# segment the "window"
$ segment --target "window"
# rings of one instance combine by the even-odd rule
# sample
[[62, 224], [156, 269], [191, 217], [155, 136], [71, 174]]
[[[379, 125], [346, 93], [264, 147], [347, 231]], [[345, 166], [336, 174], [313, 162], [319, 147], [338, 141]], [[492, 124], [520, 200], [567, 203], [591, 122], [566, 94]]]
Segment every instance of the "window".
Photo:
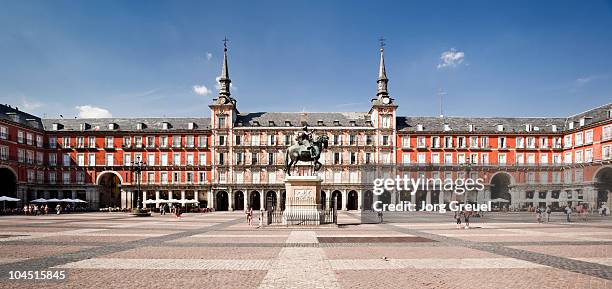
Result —
[[89, 138], [88, 136], [88, 144], [89, 148], [96, 148], [96, 138], [94, 136], [90, 136]]
[[505, 148], [507, 147], [506, 142], [506, 137], [501, 136], [499, 137], [498, 138], [498, 148]]
[[447, 164], [452, 164], [453, 162], [452, 154], [450, 153], [445, 153], [444, 156], [444, 163]]
[[190, 184], [194, 182], [194, 173], [192, 172], [186, 172], [185, 179], [186, 183]]
[[258, 164], [258, 153], [253, 152], [252, 154], [251, 152], [251, 164]]
[[151, 166], [152, 166], [156, 165], [155, 160], [155, 155], [154, 153], [150, 153], [148, 154], [147, 155], [147, 164]]
[[180, 148], [182, 144], [181, 140], [181, 136], [173, 136], [172, 145], [175, 148]]
[[365, 153], [365, 162], [366, 164], [370, 164], [371, 162], [371, 153], [367, 152], [369, 153]]
[[382, 124], [382, 128], [391, 128], [391, 116], [389, 115], [383, 115], [381, 118]]
[[583, 161], [583, 151], [580, 150], [575, 152], [575, 163], [582, 163]]
[[8, 146], [0, 146], [0, 159], [3, 160], [8, 160], [9, 150]]
[[7, 140], [9, 135], [8, 134], [8, 128], [4, 126], [0, 126], [0, 139], [2, 139]]
[[426, 162], [426, 154], [424, 153], [419, 153], [417, 156], [417, 162], [420, 164], [425, 164]]
[[70, 154], [63, 154], [63, 166], [70, 166], [71, 161], [70, 156]]
[[268, 163], [269, 165], [273, 165], [275, 162], [274, 153], [270, 152], [268, 154]]
[[425, 148], [426, 146], [425, 136], [418, 136], [417, 139], [417, 147], [420, 148]]
[[199, 160], [199, 165], [201, 166], [205, 166], [206, 164], [206, 153], [199, 153], [198, 162]]
[[186, 161], [187, 165], [192, 166], [195, 164], [194, 159], [194, 154], [192, 153], [188, 153], [186, 156]]
[[562, 162], [562, 158], [561, 154], [553, 154], [553, 164], [561, 164]]
[[453, 138], [451, 136], [447, 136], [443, 139], [445, 139], [445, 148], [453, 148]]
[[389, 136], [385, 136], [387, 135], [383, 136], [382, 137], [382, 145], [386, 146], [389, 145], [390, 145], [389, 138]]
[[36, 146], [40, 148], [44, 147], [43, 146], [43, 137], [40, 135], [36, 135]]
[[409, 153], [405, 153], [403, 154], [402, 155], [402, 163], [405, 164], [410, 164], [410, 155]]
[[258, 171], [254, 171], [252, 174], [252, 183], [255, 183], [256, 184], [260, 182], [260, 172]]
[[431, 162], [434, 164], [439, 164], [440, 162], [440, 155], [437, 153], [432, 153], [431, 156]]
[[525, 146], [525, 142], [523, 137], [517, 137], [516, 140], [516, 148], [524, 148]]
[[168, 137], [166, 136], [159, 136], [159, 146], [162, 148], [167, 148], [168, 146]]
[[431, 147], [434, 148], [440, 148], [440, 142], [439, 137], [436, 136], [432, 136], [431, 139]]
[[18, 149], [18, 162], [24, 162], [25, 160], [25, 151], [22, 149]]
[[79, 184], [83, 184], [85, 179], [85, 177], [84, 172], [77, 172], [76, 177], [76, 182]]
[[516, 163], [519, 165], [521, 165], [525, 163], [525, 159], [523, 154], [517, 154], [516, 157]]
[[341, 162], [341, 154], [338, 152], [334, 152], [333, 157], [333, 164], [340, 164]]
[[77, 154], [77, 165], [80, 166], [85, 166], [85, 155], [83, 154]]
[[180, 176], [180, 172], [172, 172], [172, 183], [180, 183], [181, 181]]
[[180, 166], [181, 164], [181, 160], [180, 153], [174, 153], [173, 156], [173, 165], [176, 166]]
[[107, 136], [105, 139], [105, 147], [108, 148], [114, 148], [114, 137], [112, 136]]
[[562, 148], [562, 138], [560, 137], [554, 137], [553, 140], [553, 148]]
[[611, 159], [612, 157], [612, 147], [611, 145], [607, 145], [602, 147], [602, 159], [607, 160]]
[[[155, 183], [155, 173], [153, 172], [148, 172], [147, 175], [147, 182], [150, 183]], [[166, 182], [167, 180], [167, 174], [165, 173], [163, 174], [166, 174]]]
[[24, 143], [24, 132], [22, 131], [18, 131], [18, 143]]
[[470, 136], [470, 148], [478, 148], [478, 136]]
[[564, 155], [564, 159], [566, 164], [571, 164], [572, 162], [572, 153], [570, 152], [566, 152]]
[[113, 154], [111, 153], [105, 155], [105, 160], [106, 166], [114, 166], [114, 161]]
[[258, 146], [260, 143], [259, 139], [259, 135], [258, 134], [254, 134], [252, 135], [251, 136], [251, 145], [254, 146]]
[[285, 134], [287, 135], [284, 135], [285, 143], [285, 145], [291, 145], [291, 136], [289, 134]]
[[163, 184], [167, 184], [168, 182], [168, 173], [166, 172], [161, 172], [160, 175], [160, 182]]
[[193, 135], [190, 135], [186, 136], [186, 145], [188, 148], [192, 148], [195, 147], [195, 140]]
[[207, 136], [203, 135], [202, 135], [198, 137], [198, 143], [199, 147], [204, 148], [202, 147], [207, 147], [208, 141], [208, 140]]
[[206, 173], [204, 172], [198, 172], [198, 179], [199, 183], [205, 183], [206, 181]]
[[218, 163], [219, 165], [223, 165], [225, 164], [224, 159], [224, 153], [218, 153]]
[[591, 148], [584, 150], [584, 158], [585, 162], [592, 162], [593, 160], [593, 155], [592, 150]]
[[357, 153], [353, 152], [350, 152], [350, 164], [357, 164]]
[[84, 148], [85, 146], [84, 141], [84, 137], [80, 136], [78, 137], [77, 138], [77, 148]]
[[70, 184], [71, 179], [70, 172], [63, 172], [63, 183], [66, 184]]
[[48, 179], [50, 184], [55, 184], [56, 182], [56, 173], [54, 172], [49, 172], [48, 175]]
[[366, 135], [366, 145], [371, 146], [369, 145], [373, 145], [373, 140], [371, 135]]
[[608, 125], [608, 126], [603, 127], [602, 140], [607, 140], [612, 139], [612, 125]]
[[481, 147], [484, 148], [489, 148], [489, 138], [486, 136], [482, 136], [481, 139]]
[[585, 144], [592, 144], [593, 142], [593, 130], [587, 130], [585, 133]]
[[50, 153], [48, 156], [48, 161], [50, 166], [56, 166], [57, 162], [57, 155], [54, 153]]
[[540, 142], [539, 147], [542, 148], [547, 148], [548, 146], [548, 138], [546, 137], [540, 137]]
[[572, 145], [572, 135], [566, 135], [564, 138], [564, 148], [570, 148]]
[[349, 135], [349, 145], [356, 145], [357, 143], [357, 137], [354, 135]]
[[462, 154], [458, 154], [457, 157], [458, 164], [464, 164], [466, 163], [466, 159], [465, 154], [461, 153]]
[[123, 139], [123, 147], [131, 147], [131, 137], [127, 136], [124, 136]]
[[276, 135], [275, 135], [271, 134], [273, 135], [268, 135], [268, 145], [276, 145]]
[[481, 163], [484, 164], [488, 164], [489, 162], [489, 158], [488, 153], [482, 153], [481, 156]]
[[226, 126], [226, 120], [225, 116], [218, 116], [218, 119], [217, 128], [225, 128]]
[[548, 154], [543, 153], [543, 154], [540, 155], [540, 164], [544, 164], [542, 165], [548, 164]]
[[268, 183], [276, 183], [276, 172], [274, 171], [269, 171], [268, 174]]
[[403, 137], [402, 138], [402, 147], [407, 148], [411, 147], [410, 146], [410, 136], [405, 136]]
[[167, 153], [161, 153], [160, 156], [160, 165], [163, 166], [168, 166], [168, 157]]
[[575, 146], [579, 146], [583, 145], [583, 133], [581, 132], [579, 132], [575, 134]]
[[527, 142], [526, 144], [527, 148], [532, 149], [536, 148], [536, 142], [535, 137], [527, 137]]
[[154, 148], [155, 146], [155, 137], [153, 136], [147, 136], [146, 139], [146, 144], [147, 148]]
[[535, 154], [527, 154], [527, 163], [530, 165], [535, 165], [536, 163], [535, 158]]
[[132, 163], [131, 154], [129, 153], [124, 153], [123, 157], [124, 159], [124, 165], [126, 166], [130, 166]]
[[135, 136], [134, 139], [134, 143], [137, 149], [138, 148], [142, 148], [142, 137], [140, 136]]
[[241, 145], [242, 137], [243, 136], [237, 135], [235, 137], [235, 142], [234, 142], [237, 146]]
[[57, 149], [57, 138], [54, 136], [49, 136], [49, 148], [55, 149], [56, 147]]
[[62, 147], [64, 148], [68, 148], [72, 147], [70, 145], [70, 137], [62, 137]]
[[459, 136], [457, 139], [457, 146], [460, 148], [466, 148], [466, 137], [462, 136]]

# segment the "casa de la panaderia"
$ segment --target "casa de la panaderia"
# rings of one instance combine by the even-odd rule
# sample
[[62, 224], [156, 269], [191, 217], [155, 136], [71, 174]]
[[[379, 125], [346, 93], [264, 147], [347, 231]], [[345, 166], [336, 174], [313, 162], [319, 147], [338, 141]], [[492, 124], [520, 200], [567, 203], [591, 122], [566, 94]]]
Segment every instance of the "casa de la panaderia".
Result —
[[[398, 105], [407, 99], [398, 91], [394, 98], [389, 93], [384, 50], [380, 49], [380, 62], [370, 105], [360, 112], [242, 112], [231, 93], [228, 52], [225, 47], [217, 97], [210, 104], [210, 117], [172, 118], [42, 119], [10, 105], [0, 105], [0, 194], [19, 198], [24, 202], [40, 198], [78, 198], [86, 201], [92, 209], [137, 207], [137, 199], [143, 200], [148, 208], [171, 202], [188, 206], [213, 208], [218, 211], [242, 210], [249, 206], [256, 210], [270, 205], [284, 207], [285, 149], [296, 142], [296, 137], [305, 125], [317, 135], [327, 134], [330, 146], [320, 158], [324, 168], [317, 172], [323, 181], [321, 199], [333, 198], [339, 210], [371, 210], [372, 190], [371, 176], [365, 176], [364, 167], [373, 168], [374, 176], [399, 176], [449, 179], [464, 178], [483, 178], [486, 189], [459, 196], [445, 191], [387, 192], [378, 197], [390, 202], [406, 201], [435, 203], [452, 201], [481, 202], [492, 199], [504, 199], [511, 210], [548, 205], [554, 207], [582, 204], [594, 209], [612, 201], [612, 102], [571, 116], [555, 118], [526, 117], [522, 118], [495, 117], [397, 116]], [[135, 162], [143, 162], [139, 183], [133, 166]], [[303, 163], [297, 170], [310, 170], [309, 165]]]

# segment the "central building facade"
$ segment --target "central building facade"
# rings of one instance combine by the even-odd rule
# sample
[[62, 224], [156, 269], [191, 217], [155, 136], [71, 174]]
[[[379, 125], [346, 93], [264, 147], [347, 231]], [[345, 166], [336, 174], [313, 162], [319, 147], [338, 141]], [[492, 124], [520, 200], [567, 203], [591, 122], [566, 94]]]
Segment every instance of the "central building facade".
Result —
[[[560, 118], [516, 118], [410, 117], [398, 116], [396, 100], [389, 95], [383, 48], [381, 49], [376, 91], [367, 112], [309, 112], [287, 113], [265, 112], [245, 113], [238, 110], [238, 102], [231, 94], [227, 49], [225, 48], [218, 95], [209, 106], [211, 110], [211, 118], [120, 118], [98, 119], [42, 119], [6, 105], [0, 106], [0, 180], [6, 180], [1, 189], [26, 201], [38, 198], [80, 198], [88, 201], [93, 208], [132, 208], [140, 198], [148, 207], [158, 207], [165, 203], [179, 203], [186, 206], [206, 207], [218, 210], [242, 210], [249, 206], [255, 209], [284, 206], [285, 152], [305, 125], [319, 135], [326, 134], [330, 140], [330, 147], [322, 156], [323, 169], [318, 173], [322, 180], [322, 197], [335, 199], [339, 210], [358, 210], [371, 208], [373, 178], [402, 176], [451, 180], [459, 178], [483, 178], [486, 190], [458, 196], [450, 192], [425, 190], [410, 194], [403, 192], [387, 192], [378, 197], [388, 202], [410, 201], [447, 202], [454, 200], [480, 202], [492, 199], [503, 199], [506, 206], [516, 209], [547, 205], [555, 207], [582, 204], [594, 209], [609, 201], [612, 188], [612, 103], [573, 116]], [[137, 161], [145, 162], [139, 183], [133, 169]], [[301, 164], [297, 170], [310, 171], [309, 164]]]

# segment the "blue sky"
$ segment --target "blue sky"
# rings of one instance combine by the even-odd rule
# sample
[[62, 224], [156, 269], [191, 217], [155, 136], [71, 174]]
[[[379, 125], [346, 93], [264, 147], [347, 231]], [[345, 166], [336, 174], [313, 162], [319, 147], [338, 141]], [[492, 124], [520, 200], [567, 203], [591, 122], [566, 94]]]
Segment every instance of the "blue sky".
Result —
[[612, 101], [612, 1], [237, 1], [4, 1], [0, 10], [0, 102], [12, 104], [42, 117], [106, 115], [105, 109], [116, 117], [210, 116], [208, 105], [215, 94], [215, 77], [221, 73], [222, 40], [226, 35], [230, 40], [230, 75], [240, 111], [367, 111], [374, 95], [378, 61], [378, 37], [387, 38], [386, 59], [390, 93], [397, 101], [401, 115], [439, 115], [438, 90], [444, 90], [444, 114], [465, 116], [566, 116]]

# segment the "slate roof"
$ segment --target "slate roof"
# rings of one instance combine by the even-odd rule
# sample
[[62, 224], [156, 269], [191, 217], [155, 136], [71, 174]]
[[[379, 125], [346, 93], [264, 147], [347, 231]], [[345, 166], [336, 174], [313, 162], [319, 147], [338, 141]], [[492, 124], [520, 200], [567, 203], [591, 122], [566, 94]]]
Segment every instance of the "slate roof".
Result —
[[501, 118], [493, 117], [489, 118], [483, 117], [397, 117], [397, 127], [399, 132], [416, 132], [419, 125], [423, 125], [423, 132], [441, 132], [445, 131], [445, 123], [449, 126], [451, 132], [469, 132], [469, 125], [473, 125], [473, 133], [497, 133], [497, 125], [503, 125], [503, 133], [516, 132], [526, 132], [528, 124], [532, 126], [532, 132], [537, 133], [554, 133], [552, 124], [557, 126], [557, 132], [562, 132], [565, 122], [565, 118]]
[[368, 113], [363, 112], [255, 112], [251, 113], [242, 113], [237, 116], [236, 127], [299, 127], [306, 125], [313, 127], [332, 127], [334, 126], [349, 127], [353, 126], [358, 127], [372, 127]]
[[[42, 119], [45, 130], [49, 131], [53, 131], [53, 124], [56, 123], [63, 125], [58, 131], [81, 131], [81, 124], [85, 123], [89, 127], [85, 130], [92, 131], [136, 131], [138, 123], [143, 123], [144, 127], [141, 131], [145, 132], [168, 131], [188, 130], [188, 123], [196, 123], [194, 130], [205, 130], [210, 129], [210, 118], [101, 118], [99, 119]], [[170, 123], [169, 129], [163, 129], [163, 122]], [[110, 129], [108, 125], [112, 123], [117, 125], [116, 129]]]
[[30, 114], [19, 110], [15, 107], [10, 107], [7, 105], [0, 105], [0, 119], [9, 120], [7, 121], [16, 122], [28, 127], [35, 129], [42, 129], [43, 125], [40, 118], [36, 116]]
[[581, 118], [585, 118], [585, 125], [602, 121], [610, 118], [612, 110], [612, 103], [608, 103], [599, 107], [568, 117], [565, 129], [569, 129], [569, 122], [575, 122], [574, 128], [579, 127], [575, 124], [578, 124]]

